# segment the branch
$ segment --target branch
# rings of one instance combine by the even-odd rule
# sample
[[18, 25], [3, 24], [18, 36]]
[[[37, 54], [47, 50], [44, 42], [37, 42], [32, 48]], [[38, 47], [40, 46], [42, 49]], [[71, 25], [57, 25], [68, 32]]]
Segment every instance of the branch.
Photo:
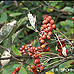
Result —
[[55, 65], [54, 65], [47, 69], [43, 69], [45, 70], [40, 73], [42, 74], [46, 74], [44, 73], [60, 65], [61, 64], [70, 60], [73, 60], [74, 58], [74, 57], [71, 58], [67, 58], [66, 60], [62, 61], [59, 63]]

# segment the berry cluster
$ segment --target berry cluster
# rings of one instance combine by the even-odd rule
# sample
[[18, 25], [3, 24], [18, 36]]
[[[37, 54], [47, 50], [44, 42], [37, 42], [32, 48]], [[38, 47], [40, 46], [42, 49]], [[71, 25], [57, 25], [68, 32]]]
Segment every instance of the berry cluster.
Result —
[[52, 30], [55, 29], [56, 29], [56, 24], [55, 26], [54, 21], [51, 16], [45, 15], [43, 17], [43, 24], [40, 29], [40, 35], [39, 33], [40, 38], [39, 39], [40, 43], [39, 43], [41, 47], [43, 50], [41, 50], [45, 52], [46, 50], [48, 52], [50, 49], [50, 47], [48, 47], [48, 42], [46, 42], [46, 38], [47, 39], [49, 40], [52, 34]]
[[41, 52], [41, 48], [38, 46], [39, 47], [34, 47], [30, 44], [26, 45], [28, 46], [23, 45], [20, 49], [20, 52], [22, 55], [27, 54], [30, 56], [34, 59], [34, 65], [31, 65], [31, 67], [32, 71], [36, 74], [38, 73], [37, 69], [41, 70], [41, 72], [44, 68], [41, 64], [39, 59], [41, 56], [41, 54], [36, 54], [40, 52]]
[[[62, 53], [62, 47], [65, 47], [66, 45], [64, 41], [60, 38], [59, 38], [61, 42], [62, 46], [61, 48], [60, 42], [58, 42], [57, 47], [58, 47], [57, 52], [58, 52], [60, 56], [64, 56]], [[67, 54], [67, 50], [66, 48], [66, 52]]]
[[73, 23], [74, 25], [74, 17], [72, 17]]
[[20, 71], [19, 67], [16, 67], [14, 71], [11, 73], [14, 74], [18, 73], [19, 69]]
[[[45, 15], [43, 17], [43, 26], [42, 24], [41, 29], [39, 34], [40, 38], [39, 36], [39, 41], [40, 47], [38, 46], [39, 47], [34, 47], [30, 44], [26, 45], [28, 46], [23, 45], [20, 49], [20, 52], [22, 55], [27, 54], [33, 58], [34, 60], [34, 65], [31, 65], [31, 68], [34, 73], [34, 74], [38, 74], [38, 69], [40, 71], [44, 70], [44, 67], [41, 65], [40, 60], [39, 60], [42, 55], [37, 53], [42, 52], [46, 52], [47, 50], [47, 53], [50, 49], [50, 47], [48, 47], [48, 41], [47, 43], [46, 39], [50, 39], [50, 37], [52, 34], [52, 30], [56, 28], [56, 24], [55, 26], [54, 21], [51, 16]], [[41, 51], [41, 49], [42, 49], [42, 50]]]

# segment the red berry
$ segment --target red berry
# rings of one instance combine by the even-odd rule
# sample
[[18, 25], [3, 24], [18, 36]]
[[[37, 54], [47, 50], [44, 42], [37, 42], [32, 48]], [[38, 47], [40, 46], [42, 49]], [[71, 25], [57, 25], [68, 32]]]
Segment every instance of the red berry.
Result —
[[48, 30], [51, 31], [54, 29], [52, 27], [48, 27]]
[[24, 52], [20, 51], [21, 54]]
[[41, 48], [38, 46], [37, 48], [40, 50]]
[[47, 28], [47, 25], [45, 24], [42, 26], [45, 28]]
[[40, 70], [44, 70], [44, 67], [42, 66], [40, 66]]
[[72, 20], [74, 20], [74, 17], [72, 17]]
[[17, 67], [16, 66], [15, 71], [19, 71], [19, 67]]
[[20, 50], [23, 50], [23, 48], [20, 48]]
[[62, 56], [62, 53], [60, 51], [59, 55]]
[[47, 32], [49, 31], [47, 27], [44, 31]]
[[56, 27], [55, 23], [54, 25], [53, 23], [52, 28], [55, 29]]
[[37, 69], [36, 69], [34, 70], [33, 71], [33, 72], [37, 72]]
[[65, 44], [62, 45], [63, 47], [67, 45]]
[[50, 49], [50, 47], [47, 47], [46, 49], [47, 53]]
[[36, 64], [39, 64], [40, 62], [39, 58], [38, 60], [37, 58], [35, 61]]
[[53, 35], [52, 34], [51, 30], [50, 32], [48, 32], [49, 35]]
[[46, 35], [44, 35], [43, 34], [42, 39], [46, 39]]
[[16, 74], [14, 71], [12, 74]]
[[57, 49], [57, 52], [62, 52], [62, 49]]
[[15, 70], [12, 72], [17, 73]]
[[52, 26], [49, 22], [47, 25], [48, 27], [52, 27]]
[[42, 43], [46, 42], [42, 39], [42, 40], [39, 41]]
[[50, 39], [50, 35], [47, 35], [47, 39]]
[[33, 53], [35, 51], [32, 49], [31, 48], [30, 53]]
[[42, 64], [37, 64], [36, 67], [40, 67], [41, 65]]
[[46, 17], [51, 20], [53, 18], [50, 16]]
[[22, 48], [25, 48], [25, 45], [22, 45]]
[[52, 20], [51, 19], [50, 24], [54, 24], [54, 20]]
[[35, 65], [31, 65], [31, 69], [35, 70]]
[[49, 16], [47, 15], [43, 15], [43, 20], [47, 20], [45, 19]]

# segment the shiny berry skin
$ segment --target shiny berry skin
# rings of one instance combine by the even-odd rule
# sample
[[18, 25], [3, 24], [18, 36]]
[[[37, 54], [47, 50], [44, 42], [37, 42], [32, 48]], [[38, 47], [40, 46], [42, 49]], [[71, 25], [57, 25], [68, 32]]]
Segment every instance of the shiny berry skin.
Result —
[[40, 70], [44, 70], [44, 67], [42, 66], [40, 66]]
[[36, 64], [39, 64], [40, 62], [39, 58], [38, 60], [37, 58], [35, 61]]
[[41, 65], [42, 64], [37, 64], [36, 67], [40, 67]]
[[25, 48], [25, 45], [22, 45], [22, 48]]
[[65, 44], [62, 45], [63, 47], [67, 45]]
[[61, 49], [57, 49], [57, 52], [61, 52]]
[[31, 48], [30, 53], [33, 53], [35, 51], [32, 49]]
[[52, 34], [51, 30], [50, 32], [48, 32], [49, 35], [53, 35]]
[[74, 17], [72, 17], [72, 20], [74, 20]]
[[20, 50], [23, 50], [23, 48], [20, 48]]
[[44, 35], [43, 34], [42, 39], [46, 39], [46, 35]]
[[14, 71], [12, 74], [16, 74]]
[[34, 70], [33, 71], [33, 72], [37, 72], [37, 69], [36, 69]]
[[62, 56], [62, 53], [59, 53], [60, 56]]
[[44, 44], [40, 47], [45, 48], [46, 45]]
[[52, 20], [51, 19], [50, 24], [54, 24], [54, 20]]
[[52, 27], [52, 26], [49, 22], [47, 25], [48, 27]]
[[45, 24], [44, 23], [43, 28], [47, 28], [47, 25]]
[[55, 23], [54, 25], [53, 23], [52, 28], [55, 29], [56, 27]]
[[49, 31], [47, 27], [44, 31], [47, 32]]
[[50, 49], [50, 47], [47, 47], [46, 49], [47, 53]]
[[43, 20], [47, 20], [45, 19], [49, 16], [47, 15], [43, 15]]
[[35, 70], [35, 65], [31, 65], [31, 69], [34, 70]]
[[15, 70], [12, 72], [17, 73]]
[[17, 67], [16, 66], [15, 71], [19, 71], [19, 67]]
[[40, 43], [42, 43], [46, 42], [42, 39], [41, 41], [40, 39]]
[[47, 35], [47, 39], [50, 39], [50, 35]]
[[48, 27], [48, 30], [51, 31], [54, 29], [52, 27]]
[[51, 20], [53, 18], [50, 16], [46, 17]]

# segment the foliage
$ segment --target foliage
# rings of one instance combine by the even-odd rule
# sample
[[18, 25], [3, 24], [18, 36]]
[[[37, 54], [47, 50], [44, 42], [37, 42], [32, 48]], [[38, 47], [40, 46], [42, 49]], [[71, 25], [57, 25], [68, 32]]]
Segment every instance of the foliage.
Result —
[[[37, 30], [40, 31], [40, 27], [41, 27], [43, 18], [42, 16], [46, 14], [52, 16], [55, 21], [56, 26], [60, 31], [61, 32], [69, 38], [67, 39], [73, 39], [74, 37], [73, 38], [74, 32], [73, 34], [74, 28], [74, 26], [72, 18], [74, 13], [74, 7], [73, 9], [74, 1], [1, 1], [0, 3], [0, 45], [4, 46], [4, 48], [8, 48], [10, 47], [12, 53], [13, 53], [17, 56], [23, 56], [20, 54], [20, 50], [19, 50], [22, 45], [25, 44], [25, 45], [29, 43], [33, 44], [34, 47], [36, 47], [40, 46], [38, 40], [38, 33], [37, 33], [32, 30], [33, 28], [30, 24], [28, 20], [28, 19], [27, 15], [30, 11], [31, 13], [36, 15]], [[20, 66], [21, 66], [21, 64], [17, 64], [17, 61], [15, 60], [11, 62], [10, 63], [0, 70], [1, 73], [2, 71], [2, 74], [11, 74], [15, 68], [15, 67]], [[25, 64], [21, 67], [21, 68], [19, 72], [19, 74], [33, 74], [27, 70], [30, 69], [30, 66], [29, 66]], [[57, 67], [58, 68], [59, 66], [59, 69], [64, 68], [74, 68], [70, 64], [71, 61], [67, 61], [69, 62], [66, 62]], [[53, 43], [51, 46], [51, 44], [49, 45], [51, 48], [50, 52], [52, 53], [56, 53], [57, 55], [57, 50], [56, 52], [57, 47], [57, 43]], [[15, 27], [7, 26], [8, 23], [13, 22], [15, 19], [16, 21], [16, 25], [14, 24]], [[47, 41], [50, 43], [52, 42], [55, 41], [54, 35], [54, 33], [51, 38], [53, 39]], [[59, 35], [57, 36], [64, 38], [62, 39], [66, 38], [61, 34], [56, 31], [53, 31]], [[59, 59], [54, 59], [56, 60], [51, 60], [46, 63], [49, 64], [58, 60]], [[51, 70], [46, 73], [50, 72], [49, 73], [51, 74], [56, 73], [52, 68]], [[1, 47], [0, 50], [0, 55], [2, 54], [4, 50]], [[70, 45], [66, 45], [66, 49], [67, 47], [69, 52], [70, 50]], [[30, 60], [28, 63], [32, 65], [33, 64], [33, 60]], [[63, 71], [62, 74], [64, 74], [67, 72]], [[72, 74], [72, 72], [68, 72], [68, 74]], [[53, 65], [46, 67], [47, 68], [51, 67]], [[60, 74], [61, 71], [59, 70], [58, 74]], [[26, 61], [28, 60], [24, 58], [25, 62]], [[9, 28], [7, 30], [6, 26], [7, 27]], [[26, 26], [28, 23], [28, 27]], [[1, 35], [1, 33], [2, 33], [4, 34]], [[9, 41], [7, 40], [12, 39]], [[7, 45], [10, 44], [9, 46]], [[1, 64], [0, 67], [1, 69]], [[71, 55], [70, 57], [72, 57]], [[21, 58], [20, 60], [22, 60]], [[4, 30], [1, 30], [2, 29]]]

